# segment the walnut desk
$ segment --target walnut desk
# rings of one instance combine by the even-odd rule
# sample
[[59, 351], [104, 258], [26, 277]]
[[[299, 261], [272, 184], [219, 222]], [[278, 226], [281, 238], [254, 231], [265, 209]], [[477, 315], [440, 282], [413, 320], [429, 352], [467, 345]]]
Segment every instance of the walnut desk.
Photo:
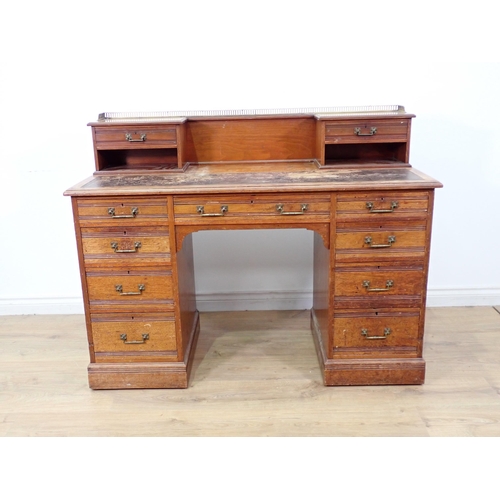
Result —
[[92, 126], [96, 168], [93, 176], [64, 192], [72, 198], [90, 354], [89, 385], [94, 389], [153, 388], [187, 388], [199, 329], [194, 282], [192, 232], [205, 230], [305, 228], [314, 232], [314, 282], [311, 326], [325, 385], [423, 384], [426, 366], [422, 357], [426, 295], [434, 190], [442, 184], [411, 167], [409, 159], [411, 116], [400, 106], [223, 112], [194, 112], [143, 114], [104, 113]]

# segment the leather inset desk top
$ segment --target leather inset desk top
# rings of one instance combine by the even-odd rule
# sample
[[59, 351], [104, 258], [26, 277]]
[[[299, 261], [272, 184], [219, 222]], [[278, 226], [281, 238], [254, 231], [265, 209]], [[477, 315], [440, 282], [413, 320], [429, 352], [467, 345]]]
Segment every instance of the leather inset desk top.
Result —
[[255, 164], [255, 170], [250, 163], [224, 164], [224, 169], [219, 165], [204, 164], [190, 165], [185, 172], [168, 172], [164, 174], [116, 173], [109, 175], [97, 175], [84, 181], [64, 194], [73, 195], [106, 195], [108, 190], [114, 194], [122, 192], [129, 194], [154, 194], [212, 192], [228, 192], [305, 191], [351, 190], [355, 184], [356, 189], [370, 189], [384, 186], [389, 189], [401, 189], [408, 188], [410, 183], [415, 188], [440, 187], [439, 183], [426, 175], [410, 167], [335, 169], [318, 168], [313, 160], [309, 162], [260, 162]]

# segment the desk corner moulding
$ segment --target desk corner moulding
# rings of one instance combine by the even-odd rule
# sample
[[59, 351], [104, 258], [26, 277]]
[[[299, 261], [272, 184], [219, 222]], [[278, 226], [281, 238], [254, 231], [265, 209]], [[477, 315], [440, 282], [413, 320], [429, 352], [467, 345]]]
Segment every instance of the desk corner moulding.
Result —
[[399, 105], [293, 109], [135, 113], [103, 113], [91, 124], [95, 163], [93, 175], [64, 192], [71, 196], [81, 276], [90, 359], [88, 374], [91, 389], [166, 388], [187, 388], [200, 326], [196, 303], [192, 233], [202, 230], [305, 228], [314, 232], [313, 298], [311, 328], [325, 385], [423, 384], [425, 376], [423, 352], [425, 309], [434, 191], [443, 185], [409, 164], [411, 120], [415, 117]]

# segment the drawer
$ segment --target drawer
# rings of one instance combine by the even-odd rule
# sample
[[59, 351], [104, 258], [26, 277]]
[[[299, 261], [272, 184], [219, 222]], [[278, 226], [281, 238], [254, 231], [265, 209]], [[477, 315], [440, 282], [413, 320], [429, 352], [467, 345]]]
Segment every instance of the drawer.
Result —
[[418, 310], [397, 312], [387, 311], [358, 311], [354, 313], [343, 311], [335, 314], [334, 323], [334, 338], [333, 347], [337, 354], [364, 356], [368, 355], [377, 356], [394, 354], [397, 358], [405, 355], [416, 356], [420, 341], [419, 329], [420, 315]]
[[162, 228], [155, 228], [126, 226], [122, 228], [117, 227], [93, 228], [82, 228], [81, 232], [83, 253], [86, 266], [117, 266], [121, 265], [132, 266], [152, 264], [171, 264], [169, 230]]
[[382, 224], [372, 227], [364, 225], [346, 227], [341, 229], [337, 228], [335, 247], [336, 263], [353, 262], [364, 260], [376, 260], [388, 262], [392, 259], [402, 258], [407, 259], [423, 259], [425, 255], [426, 232], [425, 226], [419, 225], [409, 230], [398, 228], [394, 229], [388, 224]]
[[188, 197], [180, 196], [174, 197], [174, 212], [176, 223], [195, 224], [202, 224], [209, 218], [213, 222], [218, 221], [222, 224], [229, 222], [248, 223], [258, 221], [264, 223], [279, 223], [292, 220], [299, 221], [329, 222], [330, 214], [330, 195], [293, 194], [276, 195], [223, 196]]
[[347, 193], [338, 195], [337, 200], [336, 213], [338, 221], [351, 221], [384, 220], [388, 220], [400, 218], [405, 220], [412, 219], [422, 220], [427, 218], [429, 203], [429, 194], [425, 191], [415, 191], [391, 192], [373, 191], [375, 192], [351, 193]]
[[114, 302], [118, 303], [162, 301], [173, 301], [173, 283], [171, 271], [148, 271], [140, 270], [132, 271], [121, 271], [107, 272], [91, 271], [87, 272], [87, 287], [90, 304], [101, 302]]
[[426, 231], [408, 231], [394, 230], [386, 231], [377, 229], [374, 230], [337, 231], [336, 246], [336, 250], [369, 250], [373, 253], [385, 252], [391, 250], [407, 249], [412, 248], [417, 249], [423, 252], [426, 238]]
[[88, 198], [77, 198], [78, 215], [79, 221], [81, 226], [100, 226], [104, 225], [109, 226], [137, 224], [150, 224], [157, 225], [166, 223], [168, 217], [167, 210], [167, 199], [164, 197], [153, 198], [139, 197], [122, 197]]
[[376, 270], [369, 269], [365, 270], [335, 272], [335, 296], [344, 296], [364, 298], [383, 298], [389, 296], [401, 295], [408, 296], [419, 296], [423, 293], [424, 279], [424, 272], [420, 270], [398, 270], [384, 269]]
[[94, 129], [95, 146], [98, 150], [121, 149], [144, 149], [174, 147], [177, 145], [177, 134], [176, 127], [171, 125], [162, 126], [142, 126], [132, 125], [134, 126], [96, 127]]
[[157, 314], [134, 313], [134, 315], [92, 315], [92, 336], [96, 362], [135, 362], [140, 360], [151, 361], [163, 361], [174, 360], [177, 356], [175, 319], [173, 315]]
[[368, 142], [407, 142], [409, 134], [409, 120], [399, 118], [391, 120], [370, 119], [330, 121], [325, 123], [325, 144], [331, 144], [363, 143]]

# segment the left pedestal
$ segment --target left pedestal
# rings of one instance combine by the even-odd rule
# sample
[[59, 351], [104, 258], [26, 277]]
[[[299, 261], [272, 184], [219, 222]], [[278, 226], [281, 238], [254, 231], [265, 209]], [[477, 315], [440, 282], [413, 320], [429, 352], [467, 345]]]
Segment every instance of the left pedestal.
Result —
[[[199, 328], [199, 323], [195, 300], [191, 240], [186, 241], [181, 252], [175, 253], [175, 234], [168, 207], [172, 202], [168, 196], [128, 197], [73, 197], [73, 206], [90, 354], [89, 385], [94, 389], [157, 388], [184, 388], [188, 386], [190, 366]], [[179, 277], [178, 265], [184, 270]]]

